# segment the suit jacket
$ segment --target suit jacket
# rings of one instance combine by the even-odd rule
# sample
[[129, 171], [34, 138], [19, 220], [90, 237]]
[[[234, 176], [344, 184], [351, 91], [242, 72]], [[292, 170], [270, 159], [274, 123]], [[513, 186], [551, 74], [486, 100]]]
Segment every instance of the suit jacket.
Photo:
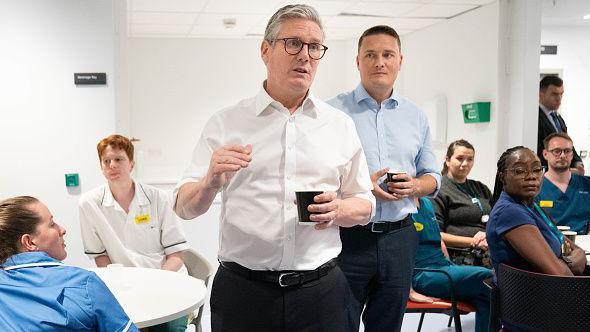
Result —
[[[544, 138], [556, 131], [552, 123], [548, 118], [539, 106], [538, 127], [538, 133], [537, 154], [543, 166], [547, 166], [547, 162], [543, 156], [542, 152], [544, 148], [543, 143]], [[578, 162], [582, 163], [582, 160], [574, 148], [573, 151], [573, 158], [571, 164], [572, 168]], [[563, 131], [567, 133], [567, 127], [565, 123], [563, 118], [558, 113], [558, 120]]]

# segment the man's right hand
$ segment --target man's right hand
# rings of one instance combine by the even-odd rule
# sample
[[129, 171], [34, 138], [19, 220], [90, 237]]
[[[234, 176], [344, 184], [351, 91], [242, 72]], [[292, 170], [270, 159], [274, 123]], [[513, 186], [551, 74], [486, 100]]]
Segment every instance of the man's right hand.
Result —
[[385, 191], [380, 187], [378, 183], [378, 179], [386, 175], [389, 169], [390, 168], [386, 168], [379, 170], [374, 173], [370, 176], [373, 186], [372, 194], [378, 199], [386, 201], [389, 201], [400, 200], [391, 194]]
[[238, 170], [248, 167], [251, 160], [252, 144], [248, 144], [244, 146], [240, 145], [235, 145], [221, 148], [215, 151], [212, 155], [207, 174], [205, 180], [205, 184], [207, 188], [218, 190], [224, 186]]

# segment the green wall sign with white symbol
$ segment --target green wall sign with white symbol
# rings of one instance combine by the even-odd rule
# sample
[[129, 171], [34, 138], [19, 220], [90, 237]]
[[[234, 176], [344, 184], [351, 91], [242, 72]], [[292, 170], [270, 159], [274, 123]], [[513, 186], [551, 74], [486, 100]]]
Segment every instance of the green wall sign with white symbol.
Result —
[[473, 123], [490, 122], [490, 114], [491, 102], [476, 102], [474, 103], [466, 104], [462, 104], [462, 111], [463, 115], [464, 123]]

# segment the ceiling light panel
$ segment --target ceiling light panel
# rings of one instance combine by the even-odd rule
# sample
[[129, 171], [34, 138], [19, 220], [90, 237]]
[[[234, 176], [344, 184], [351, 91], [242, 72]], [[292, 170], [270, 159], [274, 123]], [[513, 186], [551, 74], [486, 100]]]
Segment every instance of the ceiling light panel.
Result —
[[196, 21], [196, 25], [200, 26], [204, 25], [217, 26], [221, 26], [224, 18], [236, 18], [236, 27], [244, 26], [249, 27], [258, 24], [265, 24], [267, 19], [267, 15], [253, 14], [249, 15], [241, 14], [216, 14], [202, 13]]
[[441, 18], [449, 18], [467, 11], [472, 9], [477, 8], [477, 5], [464, 5], [442, 4], [427, 4], [420, 7], [407, 13], [405, 16], [410, 17], [418, 17]]
[[193, 24], [196, 19], [198, 15], [197, 13], [178, 13], [156, 12], [133, 12], [131, 16], [131, 24], [155, 24], [166, 25], [170, 24], [183, 25], [188, 25]]
[[137, 0], [129, 0], [131, 10], [136, 11], [143, 11], [166, 12], [198, 12], [202, 11], [204, 7], [207, 2], [207, 0]]
[[354, 5], [347, 9], [346, 8], [346, 13], [360, 14], [376, 16], [399, 17], [421, 6], [420, 4], [414, 3], [388, 3], [382, 2], [359, 2]]
[[203, 12], [208, 13], [225, 13], [232, 14], [230, 13], [253, 14], [272, 14], [278, 7], [278, 5], [283, 1], [279, 0], [250, 0], [246, 1], [242, 0], [215, 0], [209, 2], [204, 8]]

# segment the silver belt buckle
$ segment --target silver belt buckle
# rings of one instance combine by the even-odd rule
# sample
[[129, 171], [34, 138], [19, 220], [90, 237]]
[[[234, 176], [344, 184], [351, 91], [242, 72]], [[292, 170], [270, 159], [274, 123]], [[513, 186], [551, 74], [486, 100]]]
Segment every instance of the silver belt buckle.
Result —
[[295, 275], [298, 273], [296, 272], [289, 272], [285, 273], [282, 273], [279, 275], [278, 282], [281, 288], [282, 287], [287, 287], [291, 285], [289, 285], [283, 284], [283, 277], [289, 276], [291, 275]]
[[385, 231], [375, 230], [374, 228], [376, 224], [385, 224], [382, 222], [372, 222], [371, 225], [371, 232], [378, 233], [382, 233]]

